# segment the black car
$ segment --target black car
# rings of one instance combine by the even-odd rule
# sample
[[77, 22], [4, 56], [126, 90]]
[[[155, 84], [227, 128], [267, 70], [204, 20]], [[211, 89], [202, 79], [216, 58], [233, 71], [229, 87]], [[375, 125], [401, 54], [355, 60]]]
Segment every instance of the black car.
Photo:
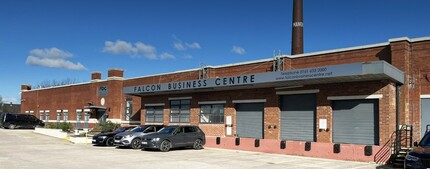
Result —
[[199, 127], [195, 126], [167, 126], [160, 130], [159, 132], [147, 135], [142, 137], [142, 141], [141, 148], [144, 149], [159, 149], [160, 151], [167, 152], [172, 148], [187, 147], [191, 147], [198, 150], [203, 148], [203, 146], [205, 143], [205, 135], [203, 131]]
[[119, 133], [127, 131], [131, 129], [135, 128], [135, 126], [130, 126], [126, 127], [121, 127], [113, 131], [108, 133], [104, 133], [98, 134], [93, 136], [92, 140], [92, 144], [98, 145], [113, 146], [114, 144], [114, 136]]
[[414, 143], [416, 147], [411, 151], [409, 152], [405, 158], [404, 167], [404, 168], [409, 169], [425, 169], [430, 168], [430, 132], [427, 132], [418, 144], [417, 142]]
[[6, 113], [2, 113], [0, 119], [0, 127], [3, 127], [7, 129], [24, 128], [29, 128], [44, 127], [44, 122], [33, 115], [27, 114], [20, 114]]

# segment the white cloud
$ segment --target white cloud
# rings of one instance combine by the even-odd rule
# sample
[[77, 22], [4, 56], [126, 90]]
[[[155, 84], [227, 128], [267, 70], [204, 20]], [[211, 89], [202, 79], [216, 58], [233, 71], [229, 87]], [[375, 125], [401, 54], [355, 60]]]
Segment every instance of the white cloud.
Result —
[[232, 50], [231, 48], [231, 52], [242, 55], [246, 53], [245, 49], [241, 47], [236, 46], [233, 46]]
[[173, 45], [174, 48], [180, 51], [184, 51], [190, 49], [201, 49], [201, 47], [199, 43], [195, 42], [192, 43], [182, 42], [182, 40], [181, 40], [174, 35], [173, 36], [174, 40]]
[[184, 51], [187, 50], [185, 46], [180, 42], [174, 42], [173, 47], [174, 45], [174, 48], [180, 51]]
[[34, 49], [30, 51], [30, 55], [37, 56], [37, 57], [50, 58], [69, 58], [73, 56], [74, 55], [69, 52], [60, 50], [60, 49], [53, 47], [55, 48], [45, 49]]
[[176, 57], [174, 55], [167, 53], [162, 53], [160, 56], [161, 59], [175, 59]]
[[146, 58], [151, 59], [157, 59], [156, 52], [156, 48], [150, 45], [147, 45], [141, 42], [136, 42], [135, 45], [136, 53], [139, 54], [143, 54]]
[[189, 43], [185, 43], [188, 48], [193, 49], [200, 49], [201, 47], [199, 43], [195, 42], [194, 42], [190, 44]]
[[105, 46], [103, 50], [103, 52], [105, 52], [113, 54], [131, 54], [135, 52], [135, 48], [134, 50], [131, 43], [119, 40], [115, 41], [117, 42], [107, 41], [105, 41]]
[[132, 57], [139, 57], [143, 56], [148, 59], [157, 59], [156, 50], [157, 49], [153, 46], [140, 42], [139, 41], [133, 44], [131, 42], [121, 41], [123, 40], [118, 40], [115, 42], [109, 41], [105, 41], [105, 45], [103, 49], [103, 53], [104, 52], [117, 55], [129, 55]]
[[72, 58], [73, 54], [69, 52], [60, 50], [61, 49], [56, 48], [52, 48], [48, 49], [46, 48], [44, 49], [35, 49], [31, 50], [29, 56], [27, 57], [26, 64], [40, 66], [54, 68], [60, 68], [74, 70], [86, 70], [85, 66], [78, 62], [79, 63], [74, 63], [66, 59], [68, 58]]

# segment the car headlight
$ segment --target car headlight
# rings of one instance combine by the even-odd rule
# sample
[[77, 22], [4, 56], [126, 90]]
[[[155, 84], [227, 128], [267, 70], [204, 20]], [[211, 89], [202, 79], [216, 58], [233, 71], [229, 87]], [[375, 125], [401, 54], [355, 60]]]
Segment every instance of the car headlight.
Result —
[[130, 134], [128, 135], [126, 135], [125, 138], [128, 138], [133, 136]]
[[100, 136], [97, 138], [103, 139], [107, 138], [107, 136]]
[[409, 154], [404, 158], [407, 160], [411, 161], [415, 161], [415, 162], [419, 160], [419, 158], [415, 156]]
[[152, 141], [155, 142], [160, 140], [160, 138], [152, 138], [151, 142]]

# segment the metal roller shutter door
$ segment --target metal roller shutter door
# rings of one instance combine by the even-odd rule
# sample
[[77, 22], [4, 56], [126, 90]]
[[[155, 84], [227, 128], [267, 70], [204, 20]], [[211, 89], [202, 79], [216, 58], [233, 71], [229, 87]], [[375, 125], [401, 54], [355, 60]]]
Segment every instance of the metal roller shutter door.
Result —
[[308, 141], [315, 141], [315, 120], [316, 102], [316, 98], [315, 94], [299, 94], [297, 95], [287, 95], [281, 96], [281, 139], [295, 140]]
[[428, 125], [430, 125], [430, 99], [426, 99], [421, 99], [421, 137], [423, 137], [426, 131], [427, 124]]
[[379, 121], [378, 100], [342, 100], [340, 101], [333, 101], [333, 142], [338, 143], [364, 144], [369, 145], [379, 145]]
[[236, 132], [238, 136], [238, 137], [245, 138], [263, 138], [263, 119], [264, 103], [239, 103], [241, 104], [236, 104]]

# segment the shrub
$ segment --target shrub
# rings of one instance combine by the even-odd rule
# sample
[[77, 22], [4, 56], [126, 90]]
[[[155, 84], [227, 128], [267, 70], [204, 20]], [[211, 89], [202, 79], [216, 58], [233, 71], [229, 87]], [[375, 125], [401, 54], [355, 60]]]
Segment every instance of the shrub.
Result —
[[45, 126], [45, 128], [56, 129], [62, 129], [62, 131], [67, 132], [69, 132], [73, 130], [73, 125], [71, 123], [63, 122], [61, 123], [47, 123]]
[[97, 123], [95, 127], [94, 126], [94, 130], [104, 132], [109, 132], [114, 130], [120, 127], [120, 124], [114, 123], [110, 121], [108, 121], [104, 123]]

